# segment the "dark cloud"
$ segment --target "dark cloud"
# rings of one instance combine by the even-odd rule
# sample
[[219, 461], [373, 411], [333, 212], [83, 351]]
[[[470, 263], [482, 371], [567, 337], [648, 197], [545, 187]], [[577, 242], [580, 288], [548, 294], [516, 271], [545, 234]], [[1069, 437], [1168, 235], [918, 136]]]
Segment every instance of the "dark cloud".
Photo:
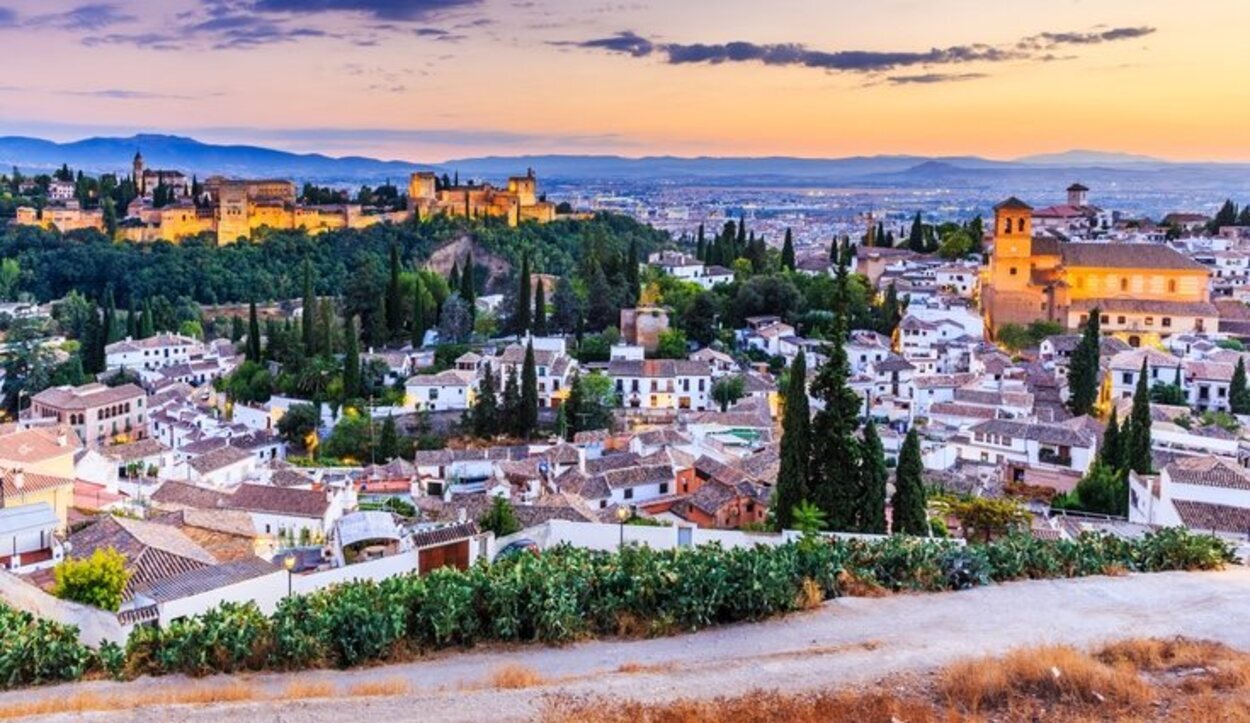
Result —
[[118, 33], [84, 37], [82, 43], [89, 47], [96, 47], [110, 45], [130, 45], [150, 50], [169, 51], [176, 51], [184, 48], [183, 38], [172, 34], [154, 33], [138, 33], [130, 34]]
[[574, 45], [578, 47], [590, 49], [601, 49], [613, 52], [627, 53], [635, 57], [644, 57], [650, 55], [656, 48], [655, 44], [631, 31], [624, 31], [613, 36], [576, 43], [555, 43], [559, 45]]
[[630, 31], [623, 31], [611, 36], [576, 42], [558, 42], [553, 44], [627, 54], [636, 57], [660, 56], [669, 64], [712, 64], [752, 62], [772, 66], [795, 66], [841, 72], [879, 73], [901, 68], [977, 63], [996, 63], [1017, 60], [1041, 61], [1055, 59], [1043, 51], [1061, 46], [1086, 45], [1136, 38], [1153, 33], [1154, 28], [1111, 28], [1089, 33], [1045, 33], [1029, 37], [1010, 46], [999, 46], [977, 43], [930, 49], [926, 51], [818, 51], [799, 44], [759, 44], [741, 41], [718, 44], [694, 44], [658, 43]]
[[887, 80], [892, 84], [899, 85], [913, 85], [935, 84], [973, 80], [989, 77], [984, 73], [926, 73], [913, 75], [888, 76]]
[[16, 26], [17, 25], [18, 15], [14, 10], [4, 7], [0, 7], [0, 28]]
[[63, 95], [119, 100], [191, 100], [193, 96], [178, 95], [126, 89], [103, 89], [99, 90], [89, 90], [59, 91], [58, 94]]
[[252, 7], [257, 11], [298, 14], [309, 14], [331, 12], [352, 12], [364, 14], [380, 20], [403, 21], [420, 21], [450, 10], [456, 10], [479, 5], [482, 0], [257, 0]]
[[[121, 10], [114, 4], [98, 3], [78, 6], [64, 12], [33, 16], [23, 24], [34, 27], [52, 27], [64, 30], [77, 31], [94, 31], [111, 26], [136, 21], [136, 17]], [[0, 19], [0, 25], [4, 24]]]
[[1047, 49], [1065, 45], [1091, 45], [1140, 38], [1156, 33], [1156, 28], [1143, 26], [1141, 27], [1123, 27], [1091, 32], [1066, 32], [1060, 33], [1048, 32], [1025, 38], [1017, 46], [1024, 49]]

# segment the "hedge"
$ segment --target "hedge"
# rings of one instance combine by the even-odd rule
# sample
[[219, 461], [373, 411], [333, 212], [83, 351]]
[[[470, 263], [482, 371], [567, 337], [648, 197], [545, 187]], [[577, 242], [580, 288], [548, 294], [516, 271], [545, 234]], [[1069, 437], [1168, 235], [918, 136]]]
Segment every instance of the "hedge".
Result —
[[127, 676], [348, 667], [375, 661], [400, 660], [422, 652], [489, 641], [558, 644], [596, 636], [660, 635], [783, 614], [845, 593], [848, 585], [877, 587], [893, 591], [953, 591], [1014, 579], [1071, 577], [1132, 571], [1215, 569], [1235, 560], [1230, 545], [1218, 538], [1170, 528], [1133, 541], [1088, 533], [1074, 541], [1044, 541], [1018, 535], [980, 545], [897, 537], [876, 541], [807, 539], [782, 546], [726, 549], [716, 545], [663, 551], [633, 545], [613, 554], [566, 547], [460, 571], [444, 567], [424, 576], [407, 575], [376, 582], [353, 582], [282, 600], [274, 614], [266, 616], [252, 603], [227, 603], [194, 618], [176, 621], [166, 628], [135, 628], [123, 653], [114, 647], [93, 653], [77, 643], [74, 630], [9, 611], [0, 617], [0, 684], [9, 686], [73, 679], [100, 671]]

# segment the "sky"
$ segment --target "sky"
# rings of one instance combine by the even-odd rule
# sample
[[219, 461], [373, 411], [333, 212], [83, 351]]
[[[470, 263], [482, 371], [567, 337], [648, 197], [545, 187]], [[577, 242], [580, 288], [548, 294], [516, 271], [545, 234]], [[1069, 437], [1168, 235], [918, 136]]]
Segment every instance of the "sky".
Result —
[[1080, 148], [1145, 154], [1175, 160], [1250, 160], [1250, 54], [1243, 51], [1250, 6], [1246, 0], [446, 0], [134, 0], [126, 2], [0, 0], [0, 42], [8, 71], [0, 82], [0, 133], [63, 140], [141, 132], [177, 133], [212, 142], [250, 143], [288, 150], [433, 162], [474, 156], [536, 153], [835, 157], [900, 153], [1008, 158]]

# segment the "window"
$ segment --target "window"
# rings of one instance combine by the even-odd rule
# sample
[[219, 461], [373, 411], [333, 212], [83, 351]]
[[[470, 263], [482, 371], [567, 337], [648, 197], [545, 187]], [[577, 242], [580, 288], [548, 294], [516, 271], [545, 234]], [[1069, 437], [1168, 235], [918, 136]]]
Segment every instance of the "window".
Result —
[[1128, 291], [1129, 282], [1128, 277], [1120, 278], [1120, 291]]
[[1177, 281], [1174, 279], [1170, 279], [1168, 282], [1168, 293], [1175, 293], [1177, 290]]
[[439, 396], [439, 388], [431, 388], [429, 392], [429, 400], [434, 401], [438, 400]]
[[1018, 219], [1017, 228], [1018, 231], [1023, 232], [1025, 229], [1025, 219], [1023, 218]]
[[1133, 374], [1127, 372], [1122, 374], [1122, 384], [1129, 385], [1133, 383]]
[[1148, 326], [1153, 326], [1154, 322], [1154, 318], [1152, 316], [1149, 316], [1145, 317], [1145, 324]]
[[667, 494], [669, 489], [669, 484], [666, 482], [660, 483], [659, 488], [659, 494]]
[[624, 490], [623, 495], [624, 499], [633, 499], [633, 492], [634, 492], [633, 488], [628, 488]]
[[1009, 273], [1013, 276], [1017, 275], [1017, 268], [1015, 267], [1010, 267]]
[[1005, 220], [1005, 224], [1004, 233], [1009, 235], [1012, 231], [1012, 226], [1011, 219], [1009, 218]]
[[1105, 324], [1109, 323], [1109, 315], [1103, 314], [1105, 315], [1100, 315], [1100, 323]]
[[1126, 317], [1122, 315], [1121, 315], [1117, 317], [1117, 323], [1121, 325], [1127, 324], [1126, 323]]
[[1171, 321], [1172, 321], [1170, 317], [1164, 317], [1160, 320], [1163, 327], [1171, 327]]

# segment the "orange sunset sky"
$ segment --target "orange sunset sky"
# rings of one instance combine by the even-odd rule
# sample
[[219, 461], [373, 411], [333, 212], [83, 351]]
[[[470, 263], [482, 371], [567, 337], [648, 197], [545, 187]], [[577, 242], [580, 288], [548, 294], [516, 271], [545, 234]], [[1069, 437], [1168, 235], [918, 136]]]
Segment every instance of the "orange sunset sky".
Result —
[[1140, 153], [1175, 159], [1250, 160], [1250, 62], [1243, 38], [1250, 21], [1248, 0], [905, 0], [804, 2], [796, 0], [155, 0], [107, 3], [48, 0], [0, 0], [0, 40], [8, 70], [0, 84], [0, 132], [66, 140], [96, 135], [168, 131], [217, 142], [246, 142], [292, 150], [435, 161], [482, 154], [565, 153], [843, 156], [886, 153], [973, 154], [1002, 158], [1079, 148]]

